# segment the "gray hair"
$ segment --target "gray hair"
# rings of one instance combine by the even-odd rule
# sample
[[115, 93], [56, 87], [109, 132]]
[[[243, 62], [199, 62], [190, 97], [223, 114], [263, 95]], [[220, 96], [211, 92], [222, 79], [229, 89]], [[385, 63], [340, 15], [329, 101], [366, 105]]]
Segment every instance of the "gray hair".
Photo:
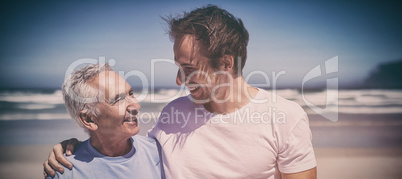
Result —
[[88, 65], [81, 69], [75, 71], [68, 75], [65, 80], [62, 86], [62, 92], [65, 104], [66, 107], [70, 115], [76, 122], [79, 126], [84, 128], [83, 124], [80, 122], [79, 113], [81, 111], [85, 112], [88, 116], [97, 117], [100, 113], [98, 106], [99, 98], [101, 95], [101, 90], [95, 88], [88, 83], [96, 76], [105, 71], [113, 71], [109, 64], [105, 63], [103, 64], [92, 64]]

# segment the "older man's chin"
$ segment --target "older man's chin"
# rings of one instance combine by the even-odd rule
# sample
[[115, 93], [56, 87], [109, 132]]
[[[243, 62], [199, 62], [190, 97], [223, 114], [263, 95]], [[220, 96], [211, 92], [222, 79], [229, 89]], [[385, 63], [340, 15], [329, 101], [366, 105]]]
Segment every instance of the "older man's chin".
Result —
[[128, 120], [126, 121], [124, 121], [123, 124], [125, 126], [131, 131], [132, 135], [134, 135], [138, 134], [139, 130], [140, 130], [137, 120], [130, 121]]

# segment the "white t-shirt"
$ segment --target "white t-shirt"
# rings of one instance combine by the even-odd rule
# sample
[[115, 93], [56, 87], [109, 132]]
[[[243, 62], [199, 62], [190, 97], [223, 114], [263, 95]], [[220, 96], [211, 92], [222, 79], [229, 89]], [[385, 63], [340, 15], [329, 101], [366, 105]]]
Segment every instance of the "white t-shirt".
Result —
[[166, 178], [180, 179], [185, 178], [280, 178], [279, 170], [284, 173], [296, 173], [316, 167], [316, 162], [311, 141], [312, 137], [307, 116], [303, 109], [297, 104], [275, 95], [260, 88], [258, 93], [250, 103], [232, 113], [224, 115], [210, 113], [201, 105], [196, 105], [187, 97], [178, 98], [167, 105], [163, 110], [154, 128], [149, 131], [148, 135], [157, 139], [162, 147], [162, 158]]

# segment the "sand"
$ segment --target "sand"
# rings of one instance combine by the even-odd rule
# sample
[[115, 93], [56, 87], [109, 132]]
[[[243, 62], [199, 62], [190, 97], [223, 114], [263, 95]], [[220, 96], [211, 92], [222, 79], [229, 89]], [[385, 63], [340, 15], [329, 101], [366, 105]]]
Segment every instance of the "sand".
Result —
[[[327, 179], [350, 179], [363, 178], [367, 179], [392, 178], [402, 178], [402, 149], [397, 148], [391, 149], [377, 148], [379, 149], [353, 148], [316, 148], [315, 151], [318, 164], [318, 178]], [[28, 146], [14, 146], [0, 147], [0, 174], [1, 178], [19, 178], [43, 178], [42, 173], [43, 168], [42, 164], [48, 154], [52, 146], [48, 145], [30, 145]]]
[[385, 178], [389, 179], [394, 178], [402, 178], [402, 149], [358, 149], [354, 148], [332, 149], [325, 149], [319, 148], [315, 149], [318, 166], [318, 178], [327, 179], [381, 179]]
[[[338, 122], [332, 122], [316, 115], [310, 115], [310, 124], [313, 135], [313, 143], [315, 150], [318, 166], [318, 178], [323, 179], [365, 179], [402, 178], [402, 114], [376, 115], [345, 115], [341, 114]], [[45, 121], [46, 122], [36, 121], [35, 125], [31, 123], [19, 123], [3, 125], [0, 133], [3, 140], [8, 139], [0, 145], [0, 178], [43, 178], [43, 167], [42, 165], [53, 145], [49, 145], [74, 136], [78, 132], [72, 129], [73, 123]], [[152, 128], [152, 124], [142, 124], [141, 127], [140, 135], [144, 135], [148, 129]], [[44, 145], [32, 145], [43, 141]]]
[[16, 179], [28, 179], [43, 178], [43, 162], [47, 157], [49, 152], [53, 147], [50, 145], [29, 145], [27, 146], [12, 146], [0, 147], [0, 174], [1, 178]]

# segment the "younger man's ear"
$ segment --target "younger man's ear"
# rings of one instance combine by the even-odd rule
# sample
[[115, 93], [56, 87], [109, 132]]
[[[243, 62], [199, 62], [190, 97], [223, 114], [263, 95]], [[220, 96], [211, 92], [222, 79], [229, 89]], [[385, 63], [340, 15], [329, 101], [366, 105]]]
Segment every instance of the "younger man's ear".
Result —
[[220, 70], [229, 71], [231, 71], [234, 67], [234, 57], [230, 55], [224, 55], [220, 60]]
[[97, 129], [98, 127], [92, 119], [88, 114], [82, 111], [80, 111], [79, 114], [80, 121], [88, 130], [92, 130], [93, 131]]

